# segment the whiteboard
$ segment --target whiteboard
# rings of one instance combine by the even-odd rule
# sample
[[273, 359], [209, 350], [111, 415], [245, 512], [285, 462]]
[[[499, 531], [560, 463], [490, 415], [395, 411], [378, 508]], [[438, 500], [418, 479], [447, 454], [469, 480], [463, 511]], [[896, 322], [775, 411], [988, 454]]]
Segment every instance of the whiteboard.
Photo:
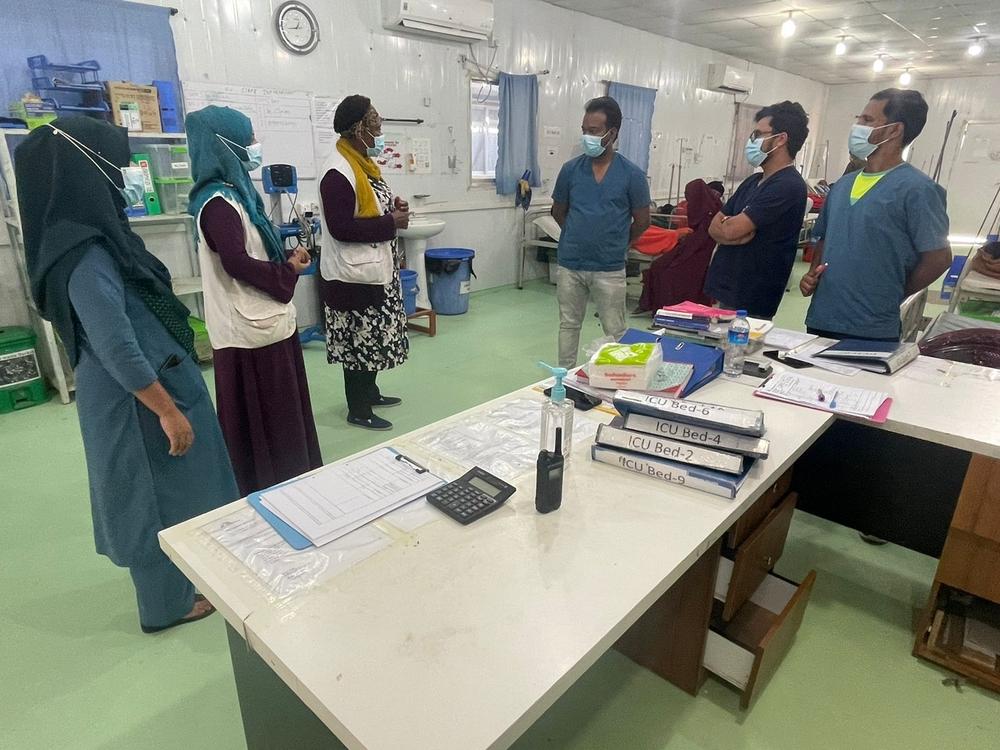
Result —
[[[291, 91], [203, 82], [183, 82], [185, 109], [189, 113], [209, 105], [229, 106], [245, 114], [251, 119], [257, 139], [261, 142], [266, 164], [283, 163], [295, 166], [299, 179], [315, 179], [317, 172], [311, 116], [311, 94], [303, 91]], [[260, 172], [254, 172], [251, 177], [260, 180]]]

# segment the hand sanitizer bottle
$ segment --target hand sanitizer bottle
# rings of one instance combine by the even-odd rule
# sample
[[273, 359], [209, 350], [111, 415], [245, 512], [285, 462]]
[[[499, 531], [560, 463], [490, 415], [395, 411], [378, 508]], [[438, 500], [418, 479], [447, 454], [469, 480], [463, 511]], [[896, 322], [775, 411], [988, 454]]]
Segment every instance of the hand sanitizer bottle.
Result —
[[561, 435], [561, 452], [564, 458], [568, 460], [571, 451], [573, 426], [574, 408], [573, 402], [566, 398], [566, 390], [562, 380], [568, 373], [566, 368], [554, 367], [540, 361], [540, 366], [548, 370], [555, 378], [555, 383], [552, 388], [550, 399], [543, 404], [542, 413], [540, 450], [545, 451], [556, 452], [558, 443], [556, 436], [558, 430]]

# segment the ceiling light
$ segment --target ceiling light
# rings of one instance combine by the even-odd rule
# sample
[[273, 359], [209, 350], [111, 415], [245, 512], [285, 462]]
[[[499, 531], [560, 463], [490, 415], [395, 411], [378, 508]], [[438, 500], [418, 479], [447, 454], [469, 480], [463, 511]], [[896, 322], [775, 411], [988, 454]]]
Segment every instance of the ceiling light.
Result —
[[795, 33], [796, 25], [792, 17], [792, 13], [790, 11], [788, 18], [781, 24], [781, 36], [785, 38], [791, 38]]
[[841, 37], [835, 47], [835, 56], [842, 56], [846, 53], [847, 49], [846, 43], [845, 41], [846, 37]]
[[978, 57], [983, 53], [984, 49], [982, 43], [982, 38], [977, 38], [969, 46], [967, 51], [970, 56], [974, 57]]
[[880, 73], [884, 70], [885, 66], [885, 62], [882, 58], [882, 55], [878, 55], [873, 63], [872, 69], [876, 73]]
[[900, 85], [904, 86], [908, 86], [912, 80], [912, 76], [909, 68], [906, 68], [902, 74], [900, 75], [898, 80]]

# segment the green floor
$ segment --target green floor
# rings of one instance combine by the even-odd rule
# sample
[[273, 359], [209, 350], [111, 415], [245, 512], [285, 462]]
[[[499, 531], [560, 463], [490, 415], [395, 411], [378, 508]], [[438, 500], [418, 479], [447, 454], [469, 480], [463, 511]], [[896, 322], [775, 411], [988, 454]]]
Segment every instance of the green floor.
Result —
[[[0, 417], [0, 453], [4, 488], [0, 529], [0, 747], [15, 750], [113, 750], [193, 748], [237, 750], [245, 745], [220, 616], [152, 637], [139, 634], [129, 575], [93, 553], [85, 469], [75, 409], [53, 403]], [[710, 678], [698, 698], [690, 697], [614, 653], [606, 654], [515, 746], [521, 750], [541, 748], [761, 749], [866, 748], [994, 748], [1000, 731], [999, 697], [974, 688], [942, 686], [944, 673], [910, 656], [912, 610], [924, 602], [935, 565], [932, 559], [891, 545], [877, 548], [861, 544], [853, 531], [798, 513], [778, 572], [794, 579], [815, 568], [819, 577], [795, 646], [750, 714], [739, 711], [737, 693]], [[436, 339], [413, 335], [411, 362], [379, 379], [386, 393], [402, 395], [407, 404], [391, 413], [400, 434], [538, 379], [535, 360], [554, 357], [557, 315], [552, 287], [536, 281], [523, 291], [505, 288], [474, 295], [470, 315], [442, 319]], [[305, 355], [324, 457], [332, 460], [380, 441], [386, 436], [347, 427], [340, 372], [326, 365], [321, 345], [311, 344]], [[778, 324], [801, 326], [805, 303], [796, 293], [788, 294]], [[584, 340], [600, 335], [596, 320], [590, 318]]]

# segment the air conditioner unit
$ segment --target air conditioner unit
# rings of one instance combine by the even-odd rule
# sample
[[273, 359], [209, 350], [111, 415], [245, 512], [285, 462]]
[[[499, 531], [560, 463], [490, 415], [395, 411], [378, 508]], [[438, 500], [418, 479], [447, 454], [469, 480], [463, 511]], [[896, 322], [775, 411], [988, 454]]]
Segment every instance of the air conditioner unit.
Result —
[[709, 65], [709, 77], [708, 88], [712, 90], [721, 91], [729, 93], [748, 94], [753, 90], [754, 74], [748, 70], [743, 70], [727, 64], [714, 63]]
[[467, 43], [487, 40], [493, 32], [493, 0], [382, 0], [383, 26], [391, 31], [414, 34]]

